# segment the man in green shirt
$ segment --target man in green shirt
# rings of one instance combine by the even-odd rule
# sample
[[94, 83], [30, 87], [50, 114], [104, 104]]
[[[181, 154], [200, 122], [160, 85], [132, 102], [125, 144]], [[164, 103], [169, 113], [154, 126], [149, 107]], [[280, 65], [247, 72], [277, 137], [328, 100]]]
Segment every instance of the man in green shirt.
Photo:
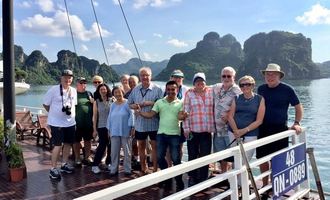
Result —
[[77, 77], [77, 83], [76, 87], [77, 91], [77, 97], [76, 114], [75, 121], [76, 119], [76, 124], [75, 143], [73, 144], [75, 156], [75, 164], [77, 167], [81, 167], [80, 153], [81, 145], [81, 140], [84, 139], [84, 158], [83, 163], [87, 165], [91, 164], [91, 160], [90, 156], [91, 152], [91, 141], [93, 137], [92, 132], [93, 134], [93, 125], [92, 121], [93, 113], [93, 106], [92, 102], [94, 101], [92, 93], [86, 90], [87, 80], [83, 77]]
[[[158, 164], [160, 169], [165, 169], [169, 167], [165, 158], [167, 149], [168, 147], [170, 150], [170, 154], [174, 165], [181, 164], [180, 147], [180, 134], [179, 117], [179, 112], [183, 110], [183, 102], [177, 98], [178, 88], [178, 84], [174, 81], [170, 81], [166, 83], [166, 94], [168, 95], [161, 99], [157, 100], [150, 112], [142, 112], [139, 108], [136, 113], [146, 118], [150, 118], [159, 113], [159, 127], [157, 135], [157, 158]], [[175, 177], [176, 181], [176, 187], [177, 191], [184, 189], [184, 184], [182, 180], [182, 175], [178, 175], [180, 176]], [[170, 189], [171, 185], [171, 179], [170, 179], [163, 182], [166, 189]]]

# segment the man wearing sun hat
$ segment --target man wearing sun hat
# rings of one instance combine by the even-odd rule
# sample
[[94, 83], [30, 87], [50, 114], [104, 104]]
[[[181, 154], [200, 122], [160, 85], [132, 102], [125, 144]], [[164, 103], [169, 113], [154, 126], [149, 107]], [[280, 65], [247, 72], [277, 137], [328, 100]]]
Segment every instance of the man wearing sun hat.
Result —
[[[50, 126], [52, 134], [52, 142], [54, 146], [52, 152], [51, 161], [52, 167], [50, 170], [49, 176], [51, 180], [60, 180], [61, 178], [60, 171], [64, 172], [69, 174], [73, 172], [73, 167], [68, 163], [68, 159], [72, 144], [74, 143], [75, 133], [75, 127], [76, 123], [75, 118], [75, 107], [77, 103], [77, 93], [76, 89], [71, 86], [73, 79], [73, 73], [70, 69], [65, 69], [62, 73], [61, 80], [60, 84], [52, 87], [48, 90], [44, 98], [43, 105], [48, 114], [47, 124]], [[57, 162], [62, 148], [63, 145], [63, 162], [59, 171], [57, 168]]]
[[[265, 79], [265, 84], [259, 86], [258, 90], [258, 94], [262, 95], [265, 99], [266, 111], [262, 126], [261, 124], [258, 139], [272, 135], [289, 129], [287, 124], [288, 118], [288, 112], [289, 104], [295, 108], [295, 119], [293, 124], [290, 128], [295, 130], [298, 135], [301, 131], [300, 122], [302, 119], [303, 113], [303, 109], [298, 97], [294, 89], [289, 85], [285, 83], [281, 82], [281, 80], [285, 75], [280, 66], [274, 63], [268, 64], [266, 69], [261, 71]], [[257, 148], [257, 158], [263, 157], [281, 149], [288, 147], [288, 138], [284, 138], [284, 139], [265, 145], [261, 147]], [[269, 163], [267, 162], [260, 165], [261, 174], [269, 169]], [[263, 184], [264, 186], [268, 184], [268, 176], [263, 179]]]

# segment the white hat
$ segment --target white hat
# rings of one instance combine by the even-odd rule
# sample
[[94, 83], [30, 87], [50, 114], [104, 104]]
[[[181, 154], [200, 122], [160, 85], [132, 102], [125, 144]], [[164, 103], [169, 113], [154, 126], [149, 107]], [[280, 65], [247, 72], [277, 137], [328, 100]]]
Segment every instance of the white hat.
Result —
[[277, 64], [273, 63], [269, 63], [271, 64], [268, 64], [266, 69], [265, 70], [261, 70], [262, 74], [265, 75], [265, 72], [276, 72], [280, 73], [281, 77], [280, 75], [280, 78], [283, 78], [285, 74], [282, 70], [281, 72], [281, 67]]
[[193, 78], [193, 85], [197, 79], [200, 78], [201, 79], [205, 82], [206, 82], [206, 78], [204, 73], [203, 72], [199, 72], [195, 74]]

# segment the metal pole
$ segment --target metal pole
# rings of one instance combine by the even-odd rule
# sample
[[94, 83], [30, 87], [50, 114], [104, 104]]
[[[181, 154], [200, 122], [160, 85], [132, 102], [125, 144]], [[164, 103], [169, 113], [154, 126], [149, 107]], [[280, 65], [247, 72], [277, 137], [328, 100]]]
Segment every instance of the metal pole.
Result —
[[309, 156], [310, 161], [312, 168], [315, 179], [316, 184], [318, 192], [320, 199], [321, 200], [325, 200], [325, 198], [321, 182], [317, 167], [313, 151], [314, 151], [314, 148], [307, 148], [307, 150], [306, 150]]
[[254, 178], [251, 168], [249, 164], [249, 162], [246, 156], [245, 150], [242, 143], [242, 139], [240, 138], [238, 138], [236, 139], [238, 144], [239, 144], [240, 149], [244, 162], [244, 163], [246, 166], [249, 177], [250, 180], [253, 187], [253, 189], [255, 193], [256, 198], [257, 200], [261, 200], [256, 183], [254, 179]]
[[16, 126], [14, 126], [15, 120], [15, 92], [14, 83], [15, 85], [14, 78], [14, 55], [13, 32], [13, 0], [2, 0], [2, 6], [3, 28], [2, 26], [3, 34], [3, 69], [4, 77], [3, 75], [4, 84], [3, 82], [4, 88], [3, 94], [4, 100], [4, 118], [5, 126], [5, 130], [4, 134], [6, 139], [8, 139], [8, 131], [14, 131], [10, 130]]

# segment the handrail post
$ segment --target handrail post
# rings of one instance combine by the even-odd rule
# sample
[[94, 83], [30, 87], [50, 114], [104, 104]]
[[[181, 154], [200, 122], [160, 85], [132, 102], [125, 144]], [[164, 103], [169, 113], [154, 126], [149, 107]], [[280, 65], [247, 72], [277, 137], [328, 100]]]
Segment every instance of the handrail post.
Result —
[[321, 200], [325, 200], [325, 198], [321, 182], [317, 167], [313, 151], [315, 150], [312, 148], [307, 148], [307, 152], [309, 156], [310, 161], [312, 168], [315, 180], [318, 192], [320, 199]]
[[[233, 191], [231, 195], [231, 199], [239, 199], [238, 194], [238, 177], [236, 176], [232, 176], [234, 177], [229, 178], [230, 187]], [[239, 169], [242, 167], [242, 160], [241, 155], [239, 151], [239, 149], [238, 149], [233, 152], [234, 159], [234, 163], [232, 168]]]

